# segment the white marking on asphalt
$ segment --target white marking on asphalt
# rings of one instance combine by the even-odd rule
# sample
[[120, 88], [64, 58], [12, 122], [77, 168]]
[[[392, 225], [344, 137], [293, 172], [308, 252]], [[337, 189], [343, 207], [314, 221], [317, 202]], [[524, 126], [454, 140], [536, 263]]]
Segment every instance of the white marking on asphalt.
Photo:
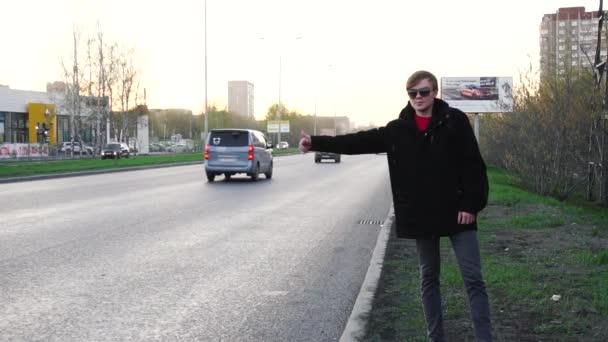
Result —
[[288, 291], [265, 291], [263, 294], [263, 295], [268, 296], [285, 296], [290, 292]]

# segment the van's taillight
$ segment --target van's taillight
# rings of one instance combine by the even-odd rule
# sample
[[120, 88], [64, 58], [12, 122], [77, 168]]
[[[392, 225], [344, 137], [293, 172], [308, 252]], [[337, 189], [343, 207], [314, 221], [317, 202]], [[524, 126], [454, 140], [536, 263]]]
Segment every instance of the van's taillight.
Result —
[[205, 147], [205, 151], [204, 156], [205, 160], [208, 160], [209, 158], [209, 147], [207, 144]]
[[254, 149], [253, 145], [249, 145], [248, 148], [248, 160], [252, 160], [254, 159], [254, 155], [253, 153]]

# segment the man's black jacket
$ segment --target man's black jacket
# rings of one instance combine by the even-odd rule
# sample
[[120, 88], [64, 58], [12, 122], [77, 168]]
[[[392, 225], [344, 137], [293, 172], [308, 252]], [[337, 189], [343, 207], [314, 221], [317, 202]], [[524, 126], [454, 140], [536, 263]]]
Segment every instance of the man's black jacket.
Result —
[[478, 229], [476, 223], [465, 225], [456, 223], [459, 210], [477, 215], [486, 205], [489, 190], [485, 164], [481, 156], [477, 142], [467, 116], [459, 110], [448, 106], [446, 102], [435, 98], [431, 120], [425, 132], [419, 132], [415, 122], [415, 110], [408, 104], [401, 112], [398, 119], [391, 121], [384, 127], [335, 137], [323, 136], [311, 136], [311, 150], [344, 154], [387, 153], [395, 213], [397, 237], [406, 238], [430, 238], [449, 235], [459, 232]]

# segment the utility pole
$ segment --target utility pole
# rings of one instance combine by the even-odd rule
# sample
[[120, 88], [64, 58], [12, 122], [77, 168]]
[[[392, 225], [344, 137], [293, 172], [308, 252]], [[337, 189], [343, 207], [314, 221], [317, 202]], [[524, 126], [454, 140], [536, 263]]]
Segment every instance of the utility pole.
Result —
[[[599, 128], [601, 136], [600, 141], [601, 147], [599, 147], [601, 168], [600, 173], [601, 177], [600, 188], [600, 203], [604, 205], [608, 205], [608, 153], [606, 150], [608, 130], [607, 124], [608, 118], [608, 110], [607, 106], [608, 96], [608, 76], [605, 79], [605, 92], [602, 104], [602, 116], [600, 117]], [[596, 56], [595, 60], [599, 75], [599, 82], [601, 82], [601, 77], [605, 71], [606, 64], [606, 60], [600, 61], [601, 52], [600, 47], [601, 47], [602, 35], [604, 33], [605, 13], [603, 10], [603, 0], [600, 0], [599, 10], [598, 31], [598, 42], [596, 48]]]
[[[601, 113], [599, 118], [592, 118], [591, 129], [590, 151], [592, 151], [592, 142], [594, 131], [596, 135], [599, 134], [599, 142], [597, 142], [597, 147], [600, 171], [599, 188], [599, 194], [598, 199], [601, 204], [608, 205], [608, 155], [606, 148], [608, 129], [607, 125], [608, 117], [608, 108], [607, 104], [608, 98], [608, 77], [606, 77], [604, 89], [605, 93], [602, 96]], [[597, 41], [593, 69], [594, 67], [594, 76], [595, 86], [598, 91], [601, 91], [602, 78], [606, 69], [607, 60], [601, 61], [602, 37], [604, 33], [605, 12], [603, 10], [603, 0], [600, 0], [598, 14], [599, 12]], [[589, 198], [593, 198], [593, 192], [592, 188], [593, 184], [593, 171], [589, 171], [589, 179], [590, 189], [587, 194]], [[590, 162], [588, 167], [593, 168], [593, 162]]]
[[[607, 137], [608, 133], [608, 114], [605, 110], [602, 120], [601, 128], [602, 130], [602, 135], [601, 142], [602, 146], [601, 150], [602, 154], [601, 159], [601, 167], [602, 165], [601, 174], [602, 188], [601, 192], [601, 196], [600, 200], [603, 205], [608, 205], [608, 151], [606, 151], [608, 141]], [[608, 77], [607, 82], [608, 84]]]

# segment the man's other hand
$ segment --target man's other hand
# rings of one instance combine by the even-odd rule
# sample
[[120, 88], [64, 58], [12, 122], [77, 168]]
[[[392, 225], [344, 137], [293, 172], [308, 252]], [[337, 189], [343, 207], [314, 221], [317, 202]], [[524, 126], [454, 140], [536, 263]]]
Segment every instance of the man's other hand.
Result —
[[467, 212], [460, 211], [459, 213], [458, 211], [458, 224], [472, 224], [475, 220], [475, 215]]

